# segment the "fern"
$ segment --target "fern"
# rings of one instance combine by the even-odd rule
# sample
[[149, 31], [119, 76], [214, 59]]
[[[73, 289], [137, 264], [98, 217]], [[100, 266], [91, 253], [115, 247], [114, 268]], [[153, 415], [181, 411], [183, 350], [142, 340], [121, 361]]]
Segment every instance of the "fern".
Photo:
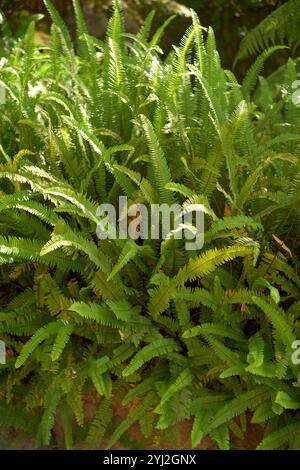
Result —
[[58, 322], [52, 322], [37, 331], [32, 337], [26, 344], [22, 350], [20, 355], [17, 360], [15, 366], [17, 368], [21, 367], [32, 353], [38, 346], [41, 342], [48, 338], [51, 334], [55, 334], [58, 330], [60, 326]]
[[240, 50], [235, 61], [241, 60], [262, 50], [268, 47], [272, 44], [280, 43], [282, 44], [285, 40], [289, 44], [291, 44], [298, 41], [298, 36], [297, 25], [299, 17], [299, 9], [300, 5], [299, 0], [290, 0], [278, 8], [268, 16], [257, 26], [246, 35], [241, 44]]
[[[123, 5], [116, 0], [104, 42], [89, 35], [79, 0], [73, 0], [77, 33], [76, 46], [67, 28], [50, 0], [44, 0], [53, 22], [49, 45], [40, 49], [34, 46], [36, 16], [28, 21], [16, 38], [5, 23], [6, 38], [1, 42], [1, 84], [6, 88], [6, 104], [1, 111], [0, 176], [0, 335], [7, 348], [7, 360], [0, 370], [0, 428], [12, 428], [33, 436], [37, 446], [70, 448], [132, 446], [132, 425], [136, 425], [145, 440], [173, 439], [180, 422], [192, 420], [191, 440], [194, 448], [208, 435], [220, 449], [232, 448], [232, 432], [241, 436], [247, 417], [266, 429], [261, 448], [296, 447], [299, 413], [297, 366], [292, 362], [292, 344], [299, 335], [299, 128], [299, 111], [290, 98], [298, 71], [298, 61], [291, 59], [268, 78], [260, 76], [266, 59], [279, 48], [275, 35], [243, 43], [246, 51], [265, 49], [240, 83], [232, 71], [223, 70], [212, 28], [203, 28], [195, 12], [190, 11], [191, 22], [181, 42], [167, 55], [159, 48], [160, 40], [172, 17], [152, 33], [153, 12], [137, 34], [126, 34]], [[117, 208], [120, 196], [127, 196], [129, 206], [144, 203], [150, 217], [151, 204], [177, 205], [183, 213], [192, 204], [202, 204], [204, 215], [204, 249], [188, 251], [183, 240], [171, 235], [166, 239], [122, 239], [117, 229], [115, 239], [97, 238], [99, 204], [111, 204]], [[131, 222], [120, 208], [116, 212], [117, 222]], [[290, 0], [273, 17], [291, 8]], [[52, 431], [61, 426], [64, 434]], [[282, 30], [280, 40], [290, 33]], [[240, 418], [242, 431], [234, 418]]]
[[259, 450], [272, 450], [277, 449], [287, 443], [291, 439], [292, 439], [295, 434], [299, 432], [299, 423], [294, 423], [287, 425], [276, 431], [266, 436], [258, 447]]
[[145, 363], [154, 358], [163, 355], [165, 355], [177, 350], [180, 350], [180, 347], [178, 343], [172, 339], [158, 339], [151, 344], [146, 346], [138, 352], [129, 365], [124, 369], [123, 374], [124, 376], [128, 376], [132, 374], [137, 370], [142, 367]]

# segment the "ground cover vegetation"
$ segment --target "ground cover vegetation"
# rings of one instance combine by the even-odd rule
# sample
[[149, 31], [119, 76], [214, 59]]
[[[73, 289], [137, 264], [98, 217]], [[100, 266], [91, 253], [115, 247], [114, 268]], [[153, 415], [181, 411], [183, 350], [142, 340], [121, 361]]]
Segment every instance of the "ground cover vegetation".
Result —
[[[300, 448], [300, 368], [292, 359], [294, 341], [300, 337], [299, 242], [300, 215], [299, 108], [293, 99], [300, 63], [292, 57], [269, 77], [260, 76], [266, 59], [282, 52], [284, 46], [267, 44], [242, 81], [238, 81], [233, 72], [222, 67], [212, 28], [203, 28], [197, 15], [191, 10], [191, 24], [180, 42], [167, 56], [162, 53], [161, 40], [169, 21], [150, 34], [154, 13], [150, 13], [137, 35], [125, 32], [122, 4], [116, 0], [104, 41], [89, 36], [79, 1], [73, 1], [77, 24], [77, 38], [74, 43], [63, 21], [50, 0], [44, 0], [52, 19], [50, 44], [35, 46], [36, 15], [14, 34], [2, 15], [0, 84], [5, 90], [5, 102], [0, 109], [0, 339], [6, 343], [6, 364], [0, 365], [0, 427], [33, 437], [38, 447], [93, 448], [119, 445], [135, 448], [158, 436], [172, 436], [179, 422], [192, 420], [191, 445], [196, 448], [207, 435], [222, 449], [230, 449], [232, 433], [241, 436], [252, 423], [261, 424], [264, 434], [258, 449]], [[205, 243], [201, 251], [186, 251], [183, 240], [98, 240], [96, 233], [98, 205], [104, 203], [116, 205], [121, 194], [133, 204], [202, 204], [205, 208]], [[91, 392], [98, 397], [96, 414], [88, 418], [85, 412], [84, 399]], [[64, 433], [64, 443], [58, 441], [53, 430], [59, 421]], [[139, 425], [141, 442], [134, 442], [130, 431], [133, 425]], [[246, 53], [259, 47], [244, 43]], [[116, 405], [125, 410], [122, 419], [116, 412]]]

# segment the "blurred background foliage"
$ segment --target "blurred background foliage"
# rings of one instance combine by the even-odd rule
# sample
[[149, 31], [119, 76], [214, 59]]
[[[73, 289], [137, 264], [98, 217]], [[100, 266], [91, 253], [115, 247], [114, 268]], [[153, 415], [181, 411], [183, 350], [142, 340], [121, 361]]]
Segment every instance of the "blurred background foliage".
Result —
[[[287, 1], [281, 0], [184, 0], [180, 1], [170, 0], [124, 0], [127, 18], [127, 27], [130, 31], [135, 32], [149, 11], [153, 9], [157, 11], [155, 28], [165, 18], [173, 14], [178, 15], [169, 27], [162, 46], [165, 50], [169, 50], [173, 44], [178, 42], [189, 24], [190, 7], [197, 11], [203, 26], [212, 26], [215, 32], [218, 46], [224, 67], [230, 68], [239, 49], [240, 42], [246, 34], [268, 15]], [[27, 16], [33, 13], [43, 13], [46, 17], [40, 22], [41, 40], [46, 39], [42, 34], [47, 34], [50, 21], [42, 0], [0, 0], [0, 7], [9, 20], [12, 27], [17, 29]], [[100, 38], [104, 36], [111, 7], [111, 0], [81, 0], [89, 28], [90, 33]], [[71, 30], [75, 35], [75, 22], [71, 0], [54, 0], [54, 4], [58, 9]], [[243, 74], [249, 63], [239, 64], [237, 74]], [[274, 67], [279, 65], [274, 63]]]

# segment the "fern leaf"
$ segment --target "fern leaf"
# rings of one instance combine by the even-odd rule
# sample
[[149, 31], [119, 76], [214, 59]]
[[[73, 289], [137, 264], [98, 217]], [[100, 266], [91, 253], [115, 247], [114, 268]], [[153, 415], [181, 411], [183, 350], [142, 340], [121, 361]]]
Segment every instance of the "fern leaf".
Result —
[[59, 358], [62, 354], [70, 338], [70, 337], [74, 330], [74, 326], [72, 323], [68, 323], [70, 324], [62, 325], [61, 327], [54, 342], [51, 354], [52, 361], [55, 361], [59, 359]]
[[180, 346], [175, 340], [171, 339], [159, 339], [141, 349], [132, 360], [128, 366], [123, 370], [123, 376], [127, 377], [143, 366], [147, 362], [156, 357], [164, 356], [174, 351], [180, 350]]
[[257, 449], [260, 450], [273, 450], [281, 447], [294, 437], [294, 435], [299, 433], [299, 426], [300, 426], [299, 422], [294, 422], [296, 423], [289, 424], [267, 435], [259, 445]]
[[59, 328], [61, 328], [61, 323], [57, 321], [48, 324], [39, 329], [32, 337], [23, 347], [19, 356], [15, 363], [15, 367], [18, 368], [22, 366], [37, 347], [45, 340], [52, 335], [58, 332]]

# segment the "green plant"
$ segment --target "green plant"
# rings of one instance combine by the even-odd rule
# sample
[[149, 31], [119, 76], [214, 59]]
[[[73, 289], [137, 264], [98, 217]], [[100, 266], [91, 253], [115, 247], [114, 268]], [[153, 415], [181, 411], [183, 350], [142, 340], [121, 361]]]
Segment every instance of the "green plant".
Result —
[[[1, 228], [0, 249], [0, 333], [8, 348], [7, 364], [0, 366], [0, 427], [11, 427], [37, 435], [37, 445], [54, 445], [52, 430], [58, 420], [64, 428], [66, 449], [81, 445], [110, 447], [118, 442], [129, 443], [129, 427], [138, 422], [144, 439], [174, 428], [179, 421], [193, 418], [192, 445], [196, 448], [204, 436], [210, 435], [222, 450], [230, 447], [230, 431], [243, 433], [249, 409], [254, 423], [268, 424], [261, 448], [299, 447], [299, 371], [291, 361], [292, 344], [299, 331], [299, 285], [296, 250], [290, 251], [290, 238], [279, 239], [280, 219], [289, 224], [299, 212], [299, 187], [292, 183], [299, 176], [298, 111], [282, 96], [271, 121], [266, 119], [271, 104], [266, 81], [252, 94], [264, 61], [276, 48], [259, 57], [240, 86], [232, 73], [222, 69], [212, 29], [204, 33], [196, 14], [180, 45], [164, 59], [159, 43], [167, 22], [151, 37], [149, 33], [154, 14], [150, 14], [138, 35], [125, 34], [122, 7], [117, 0], [104, 43], [88, 35], [78, 0], [74, 0], [78, 31], [76, 51], [65, 25], [50, 1], [44, 0], [53, 20], [50, 45], [37, 49], [34, 45], [34, 20], [28, 26], [22, 39], [5, 38], [0, 82], [7, 90], [7, 103], [1, 114], [0, 221]], [[203, 204], [205, 208], [205, 246], [200, 253], [186, 251], [182, 240], [97, 240], [97, 208], [101, 202], [116, 205], [121, 194], [132, 203]], [[97, 413], [91, 423], [84, 414], [83, 397], [92, 390], [100, 396]], [[295, 128], [282, 125], [282, 112], [289, 108]], [[123, 420], [117, 417], [113, 404], [122, 402], [126, 415]], [[291, 60], [288, 73], [296, 68]]]
[[247, 34], [241, 43], [240, 49], [236, 59], [236, 61], [241, 60], [251, 55], [255, 55], [271, 45], [287, 43], [290, 46], [292, 46], [296, 49], [299, 44], [299, 36], [298, 29], [300, 10], [300, 0], [288, 0], [288, 1], [275, 10], [265, 18], [254, 28]]

